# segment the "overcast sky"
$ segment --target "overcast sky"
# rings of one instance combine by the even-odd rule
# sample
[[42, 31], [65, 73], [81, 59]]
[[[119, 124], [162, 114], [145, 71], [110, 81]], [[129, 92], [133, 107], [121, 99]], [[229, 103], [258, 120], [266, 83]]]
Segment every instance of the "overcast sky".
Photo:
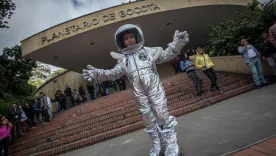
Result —
[[[47, 29], [58, 24], [86, 14], [106, 8], [125, 3], [131, 0], [13, 0], [16, 5], [16, 9], [14, 14], [8, 22], [9, 29], [0, 29], [0, 56], [4, 47], [11, 47], [17, 44], [20, 44], [20, 41], [43, 30]], [[130, 1], [136, 1], [132, 0]]]

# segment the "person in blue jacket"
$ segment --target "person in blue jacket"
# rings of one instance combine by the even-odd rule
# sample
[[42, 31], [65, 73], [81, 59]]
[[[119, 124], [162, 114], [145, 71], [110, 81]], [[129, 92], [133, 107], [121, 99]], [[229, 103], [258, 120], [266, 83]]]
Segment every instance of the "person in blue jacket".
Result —
[[202, 88], [202, 78], [197, 71], [194, 66], [187, 53], [185, 53], [185, 54], [181, 56], [180, 67], [182, 72], [186, 72], [187, 73], [189, 78], [194, 82], [196, 91], [197, 91], [197, 95], [199, 96], [203, 94], [204, 92]]

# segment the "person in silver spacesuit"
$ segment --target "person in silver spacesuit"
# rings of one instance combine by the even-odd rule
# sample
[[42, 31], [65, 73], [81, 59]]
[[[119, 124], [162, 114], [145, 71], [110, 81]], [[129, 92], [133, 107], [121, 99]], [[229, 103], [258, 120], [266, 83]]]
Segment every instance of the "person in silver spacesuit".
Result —
[[109, 70], [99, 69], [95, 68], [90, 65], [87, 66], [88, 70], [83, 70], [84, 78], [90, 80], [92, 79], [105, 81], [108, 80], [116, 80], [126, 74], [132, 87], [135, 100], [142, 115], [142, 121], [145, 127], [145, 130], [149, 135], [153, 143], [153, 147], [150, 151], [149, 156], [160, 156], [164, 154], [166, 156], [177, 156], [181, 155], [177, 141], [175, 128], [177, 123], [175, 117], [171, 116], [167, 107], [167, 101], [164, 88], [161, 83], [157, 72], [156, 65], [169, 61], [177, 56], [181, 51], [185, 44], [189, 42], [189, 36], [186, 31], [182, 32], [176, 31], [174, 35], [172, 43], [168, 43], [168, 48], [164, 50], [160, 47], [149, 48], [143, 46], [144, 42], [144, 37], [142, 31], [137, 25], [127, 24], [120, 27], [115, 34], [115, 43], [119, 50], [122, 54], [111, 52], [112, 57], [118, 60], [118, 62], [114, 68]]

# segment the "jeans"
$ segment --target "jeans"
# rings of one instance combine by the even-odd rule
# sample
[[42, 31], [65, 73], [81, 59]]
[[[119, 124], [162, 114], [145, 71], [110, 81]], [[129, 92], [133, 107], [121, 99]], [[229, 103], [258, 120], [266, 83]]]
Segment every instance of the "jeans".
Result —
[[42, 116], [44, 116], [44, 120], [45, 122], [49, 122], [49, 116], [48, 109], [47, 108], [43, 108], [41, 114], [42, 112]]
[[71, 96], [67, 96], [66, 99], [66, 109], [68, 109], [72, 107], [73, 106], [72, 97]]
[[93, 92], [89, 92], [90, 100], [90, 101], [94, 100], [94, 93]]
[[211, 66], [211, 68], [204, 70], [203, 71], [205, 75], [209, 78], [212, 84], [211, 83], [211, 88], [214, 88], [215, 87], [218, 91], [219, 87], [217, 84], [217, 77], [215, 72]]
[[202, 79], [198, 72], [195, 70], [194, 71], [188, 72], [188, 74], [189, 78], [193, 81], [197, 92], [203, 91], [202, 90]]
[[61, 107], [60, 108], [60, 104], [57, 100], [56, 103], [56, 112], [59, 112]]
[[40, 112], [35, 112], [36, 120], [37, 123], [40, 123], [40, 115], [39, 117]]
[[251, 59], [249, 64], [248, 62], [247, 64], [248, 66], [250, 71], [252, 74], [252, 75], [254, 82], [257, 86], [260, 85], [262, 84], [260, 83], [267, 83], [265, 79], [264, 78], [262, 71], [262, 69], [261, 62], [259, 58], [254, 58], [256, 59]]
[[276, 77], [276, 51], [274, 54], [269, 57], [266, 57], [266, 59], [274, 74]]
[[0, 156], [2, 156], [2, 149], [4, 149], [4, 156], [8, 156], [8, 151], [9, 137], [7, 137], [3, 139], [0, 141]]
[[107, 88], [109, 87], [105, 88], [105, 95], [109, 95], [109, 88]]
[[23, 133], [27, 133], [26, 132], [27, 129], [26, 124], [28, 124], [30, 129], [33, 125], [32, 124], [32, 120], [28, 118], [27, 120], [23, 121], [21, 121], [21, 130]]
[[49, 119], [52, 120], [52, 113], [51, 108], [48, 107], [47, 110], [49, 115]]

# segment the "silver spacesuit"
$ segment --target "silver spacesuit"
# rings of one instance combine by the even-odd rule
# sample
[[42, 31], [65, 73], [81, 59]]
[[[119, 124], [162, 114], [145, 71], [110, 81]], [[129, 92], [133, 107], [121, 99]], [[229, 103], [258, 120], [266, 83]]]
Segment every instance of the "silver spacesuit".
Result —
[[[97, 69], [89, 65], [88, 66], [88, 70], [83, 70], [83, 74], [85, 78], [90, 80], [93, 79], [105, 81], [118, 79], [125, 74], [126, 74], [130, 82], [136, 102], [142, 115], [142, 121], [145, 126], [148, 133], [153, 142], [153, 147], [148, 155], [153, 156], [157, 156], [165, 154], [165, 156], [179, 156], [180, 154], [176, 136], [175, 127], [177, 123], [175, 117], [171, 116], [167, 107], [167, 101], [164, 89], [160, 81], [156, 68], [156, 64], [163, 63], [175, 58], [179, 54], [181, 50], [189, 40], [187, 32], [182, 32], [176, 31], [172, 43], [168, 44], [168, 49], [164, 50], [160, 47], [151, 48], [147, 47], [143, 47], [144, 41], [144, 37], [142, 31], [137, 25], [127, 24], [119, 28], [115, 34], [115, 43], [119, 50], [122, 54], [111, 52], [112, 57], [118, 60], [118, 62], [114, 68], [109, 70]], [[121, 36], [124, 31], [129, 31], [134, 34], [136, 40], [136, 44], [128, 47], [125, 46]]]

